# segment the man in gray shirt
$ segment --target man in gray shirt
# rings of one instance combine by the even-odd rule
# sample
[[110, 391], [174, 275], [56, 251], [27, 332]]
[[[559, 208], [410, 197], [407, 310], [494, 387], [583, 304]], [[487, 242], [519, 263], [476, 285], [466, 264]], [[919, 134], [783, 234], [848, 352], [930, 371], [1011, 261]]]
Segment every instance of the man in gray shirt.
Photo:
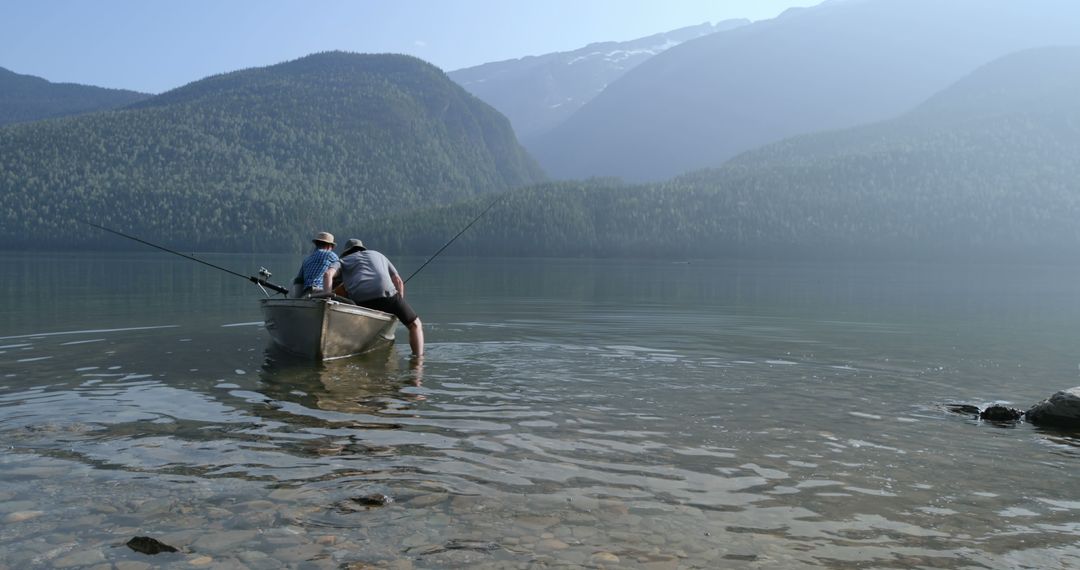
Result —
[[411, 307], [405, 300], [405, 284], [391, 262], [379, 252], [367, 249], [359, 239], [349, 239], [340, 260], [343, 285], [349, 298], [360, 306], [393, 314], [409, 329], [409, 343], [415, 358], [423, 355], [424, 341], [421, 321]]

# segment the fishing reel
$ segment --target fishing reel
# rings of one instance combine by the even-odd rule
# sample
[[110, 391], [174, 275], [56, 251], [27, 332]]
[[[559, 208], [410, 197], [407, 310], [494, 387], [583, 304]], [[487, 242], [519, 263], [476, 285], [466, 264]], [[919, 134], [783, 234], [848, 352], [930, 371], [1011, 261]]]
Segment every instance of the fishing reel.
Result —
[[272, 287], [278, 292], [282, 294], [287, 294], [287, 290], [278, 287], [272, 284], [268, 281], [272, 274], [266, 267], [260, 267], [258, 274], [258, 279], [252, 277], [251, 280], [256, 283], [266, 296], [271, 298], [272, 294], [268, 292], [264, 286], [265, 285]]

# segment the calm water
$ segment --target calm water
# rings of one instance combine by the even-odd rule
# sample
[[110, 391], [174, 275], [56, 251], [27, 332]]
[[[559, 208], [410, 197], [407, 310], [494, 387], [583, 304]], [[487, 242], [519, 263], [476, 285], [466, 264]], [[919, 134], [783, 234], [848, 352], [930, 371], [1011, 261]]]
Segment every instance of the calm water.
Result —
[[[409, 284], [409, 297], [427, 325], [428, 354], [420, 366], [410, 363], [404, 328], [394, 350], [327, 364], [297, 362], [273, 350], [260, 323], [257, 288], [237, 278], [163, 253], [130, 255], [0, 255], [0, 518], [0, 568], [102, 567], [325, 568], [567, 567], [692, 568], [1079, 568], [1080, 559], [1080, 436], [1026, 426], [998, 427], [945, 411], [944, 403], [1007, 403], [1023, 409], [1058, 390], [1080, 385], [1080, 271], [1067, 267], [956, 266], [439, 259]], [[247, 273], [263, 264], [288, 277], [298, 257], [207, 256], [211, 261]], [[149, 557], [123, 546], [133, 536], [152, 536], [181, 550]], [[379, 507], [357, 500], [375, 493], [394, 499]], [[399, 259], [396, 264], [407, 275], [422, 259]]]

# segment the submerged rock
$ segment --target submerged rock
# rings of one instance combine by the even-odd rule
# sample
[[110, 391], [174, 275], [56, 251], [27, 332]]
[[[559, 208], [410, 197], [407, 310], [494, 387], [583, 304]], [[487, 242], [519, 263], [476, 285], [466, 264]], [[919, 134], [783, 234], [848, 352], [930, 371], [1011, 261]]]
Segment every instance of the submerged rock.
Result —
[[388, 505], [394, 502], [393, 498], [387, 495], [379, 493], [373, 493], [373, 494], [351, 497], [336, 504], [337, 508], [339, 512], [353, 512], [371, 509]]
[[1080, 429], [1080, 386], [1060, 391], [1054, 394], [1049, 398], [1037, 404], [1026, 412], [1026, 419], [1032, 423]]
[[144, 554], [155, 555], [164, 552], [178, 552], [177, 548], [161, 542], [154, 538], [142, 536], [136, 536], [127, 542], [126, 545], [133, 550]]
[[425, 556], [459, 550], [463, 550], [481, 552], [489, 552], [501, 549], [500, 545], [495, 543], [475, 540], [453, 539], [442, 545], [428, 545], [411, 549], [409, 550], [410, 554], [414, 554], [420, 556]]
[[995, 404], [984, 409], [968, 404], [947, 404], [945, 408], [954, 413], [973, 415], [990, 422], [1015, 422], [1023, 419], [1030, 423], [1069, 429], [1080, 429], [1080, 386], [1060, 391], [1026, 411]]
[[374, 493], [368, 495], [353, 497], [350, 500], [363, 506], [374, 507], [384, 506], [395, 501], [393, 498], [387, 495], [379, 493]]
[[976, 406], [967, 404], [947, 404], [946, 407], [950, 411], [955, 413], [977, 415], [981, 413], [980, 409]]
[[1001, 405], [992, 405], [983, 410], [979, 413], [979, 417], [984, 420], [997, 422], [1018, 421], [1023, 417], [1024, 413], [1022, 410], [1011, 408]]
[[975, 416], [983, 420], [996, 423], [1020, 421], [1024, 416], [1025, 412], [1021, 410], [997, 404], [981, 409], [976, 406], [968, 404], [949, 404], [945, 406], [951, 412]]

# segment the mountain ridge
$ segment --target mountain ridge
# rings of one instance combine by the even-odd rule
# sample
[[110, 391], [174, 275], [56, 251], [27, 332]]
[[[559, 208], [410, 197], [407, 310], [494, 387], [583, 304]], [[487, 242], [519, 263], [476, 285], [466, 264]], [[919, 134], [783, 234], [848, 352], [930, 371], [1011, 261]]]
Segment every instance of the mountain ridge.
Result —
[[[1028, 49], [996, 59], [958, 80], [903, 115], [874, 124], [794, 137], [744, 153], [718, 168], [696, 171], [659, 183], [632, 185], [609, 180], [564, 181], [515, 191], [503, 201], [495, 218], [511, 222], [480, 226], [457, 245], [460, 255], [610, 256], [685, 258], [725, 257], [807, 259], [919, 259], [1046, 260], [1080, 253], [1080, 160], [1080, 57], [1080, 47]], [[474, 200], [380, 224], [384, 240], [408, 252], [422, 251], [425, 228], [443, 233], [480, 204]], [[942, 101], [949, 101], [950, 122], [936, 120]], [[540, 229], [545, 233], [542, 246], [527, 236]], [[983, 105], [964, 103], [983, 96]], [[998, 94], [993, 105], [985, 93]]]
[[702, 36], [732, 29], [748, 24], [748, 20], [732, 19], [719, 22], [690, 26], [627, 41], [594, 42], [578, 49], [492, 62], [448, 72], [451, 78], [507, 116], [521, 139], [534, 137], [564, 120], [620, 76], [649, 58], [671, 47]]
[[38, 240], [59, 244], [83, 232], [73, 220], [91, 218], [106, 225], [203, 250], [284, 250], [308, 242], [305, 236], [316, 228], [362, 223], [367, 219], [427, 204], [492, 193], [545, 179], [541, 170], [518, 144], [507, 119], [459, 87], [434, 66], [410, 56], [324, 52], [276, 65], [211, 76], [121, 110], [9, 126], [0, 130], [0, 226], [8, 244]]
[[902, 113], [972, 69], [1005, 54], [1030, 47], [1080, 42], [1080, 29], [1070, 23], [1080, 20], [1080, 5], [1062, 0], [1042, 0], [1021, 4], [1008, 0], [956, 0], [946, 3], [929, 0], [878, 0], [855, 2], [832, 2], [683, 43], [654, 57], [619, 78], [567, 120], [543, 136], [522, 141], [553, 177], [617, 176], [636, 181], [664, 179], [690, 170], [717, 166], [741, 152], [794, 135], [879, 121]]
[[56, 83], [37, 76], [20, 74], [0, 66], [0, 126], [16, 123], [116, 109], [144, 100], [152, 95], [133, 91], [92, 86], [73, 83]]

